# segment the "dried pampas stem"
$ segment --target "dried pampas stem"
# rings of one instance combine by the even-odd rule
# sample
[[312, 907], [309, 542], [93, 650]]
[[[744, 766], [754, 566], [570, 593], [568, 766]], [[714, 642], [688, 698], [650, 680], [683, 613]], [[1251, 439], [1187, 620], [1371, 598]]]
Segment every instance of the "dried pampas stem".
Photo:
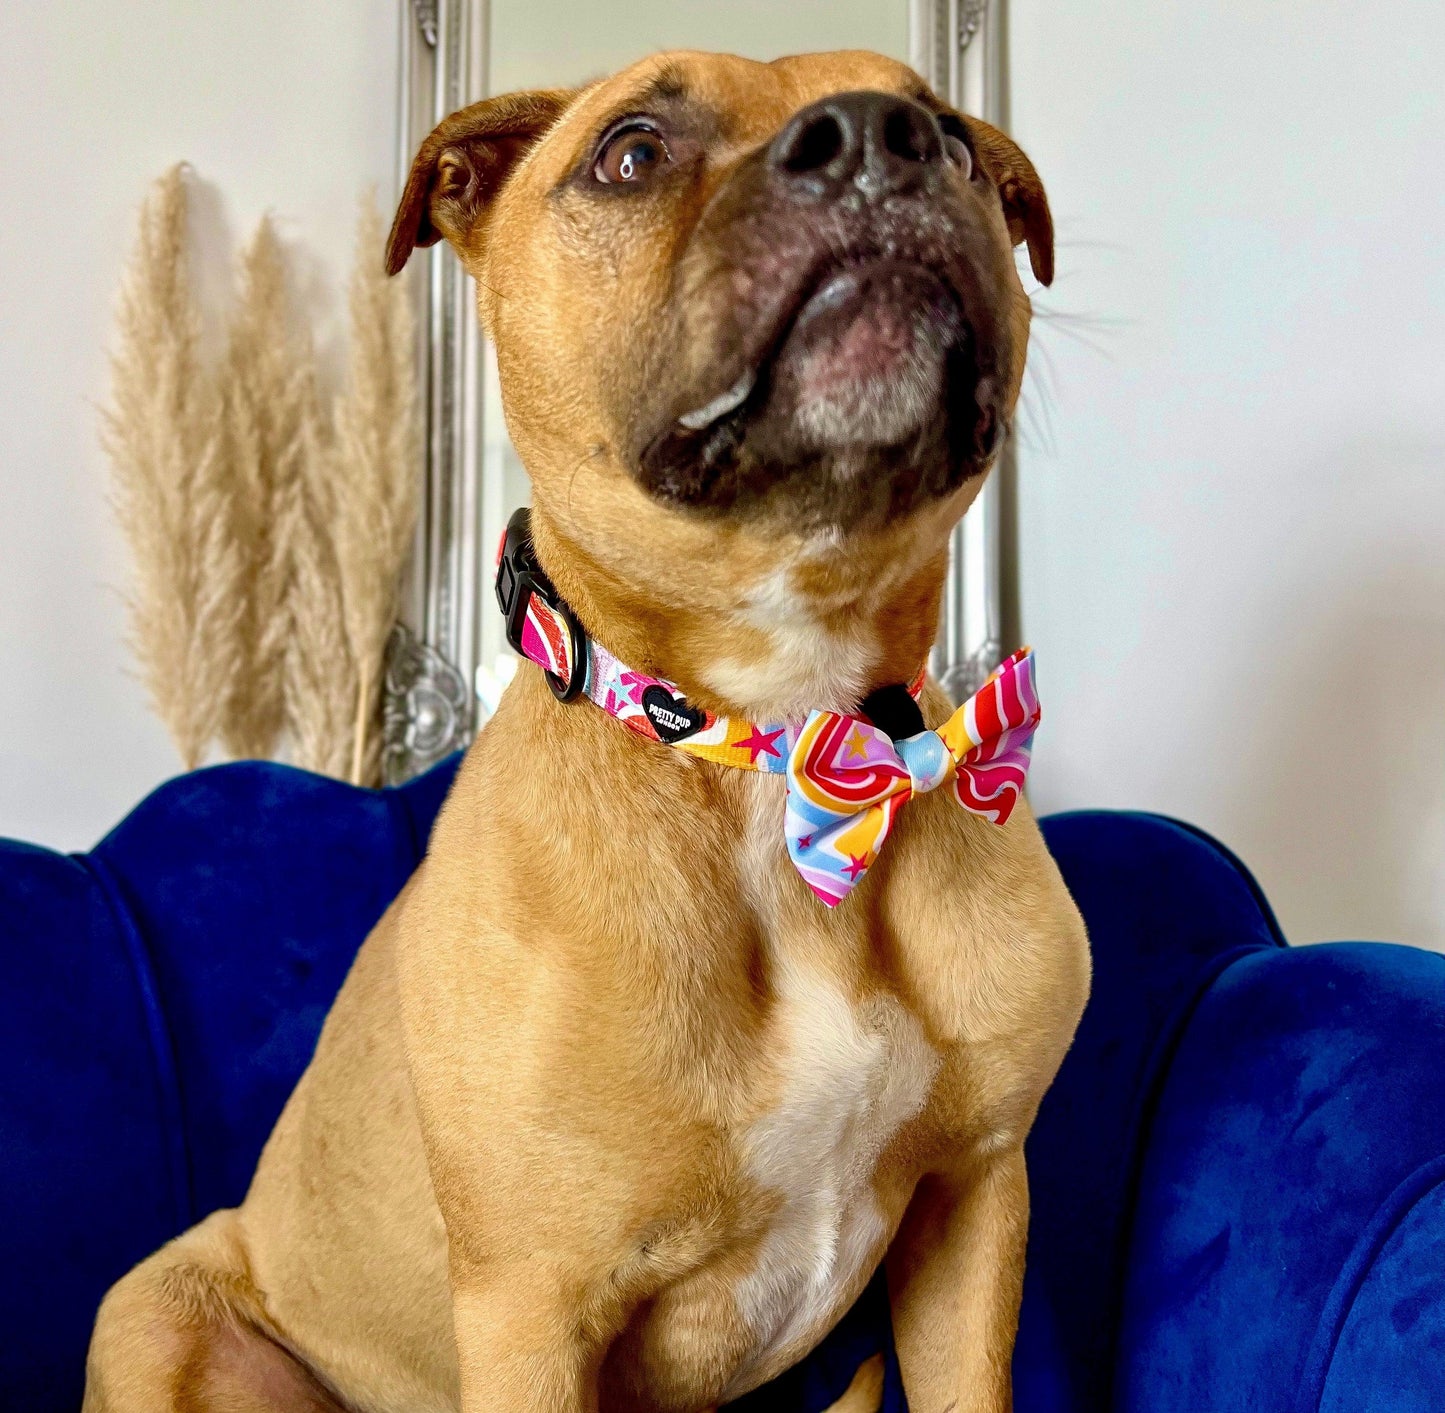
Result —
[[191, 285], [186, 250], [188, 203], [184, 171], [179, 164], [161, 177], [142, 208], [138, 241], [128, 267], [120, 299], [110, 405], [103, 412], [102, 439], [112, 465], [115, 507], [134, 559], [134, 581], [128, 597], [131, 641], [153, 702], [189, 768], [200, 763], [219, 723], [219, 705], [229, 692], [239, 620], [239, 603], [220, 587], [237, 576], [236, 546], [226, 529], [230, 519], [217, 436], [216, 391], [200, 362], [201, 314]]
[[340, 575], [330, 529], [335, 517], [334, 451], [318, 422], [313, 425], [300, 475], [286, 485], [278, 511], [277, 537], [286, 547], [290, 568], [286, 610], [286, 637], [283, 665], [285, 718], [293, 758], [299, 766], [344, 779], [350, 763], [356, 677], [343, 621]]
[[380, 703], [386, 642], [396, 618], [400, 580], [416, 525], [418, 415], [415, 370], [415, 334], [408, 290], [403, 280], [387, 278], [380, 256], [385, 234], [373, 195], [363, 203], [358, 229], [357, 257], [350, 290], [351, 335], [347, 387], [336, 408], [333, 466], [334, 538], [346, 637], [356, 675], [350, 777], [354, 784], [377, 783], [380, 767]]
[[285, 650], [290, 627], [287, 604], [293, 567], [285, 532], [295, 521], [286, 513], [298, 503], [298, 489], [319, 411], [313, 357], [308, 338], [295, 329], [289, 311], [283, 252], [270, 219], [263, 218], [240, 261], [240, 290], [223, 367], [224, 419], [221, 438], [234, 497], [233, 525], [247, 570], [246, 581], [235, 587], [243, 607], [245, 669], [225, 702], [221, 734], [230, 753], [240, 757], [265, 757], [273, 754], [285, 717]]

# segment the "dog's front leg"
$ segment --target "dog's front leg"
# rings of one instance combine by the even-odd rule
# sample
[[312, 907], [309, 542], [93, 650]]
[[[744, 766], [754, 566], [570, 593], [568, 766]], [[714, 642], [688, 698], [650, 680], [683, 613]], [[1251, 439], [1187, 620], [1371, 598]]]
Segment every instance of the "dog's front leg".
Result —
[[601, 1359], [575, 1308], [570, 1310], [559, 1289], [548, 1290], [535, 1269], [515, 1271], [510, 1278], [493, 1269], [484, 1282], [454, 1278], [454, 1317], [459, 1362], [461, 1413], [596, 1413], [598, 1402], [596, 1371]]
[[1022, 1150], [989, 1158], [965, 1174], [926, 1177], [916, 1191], [886, 1260], [895, 1340], [910, 1413], [1007, 1413], [1012, 1408], [1011, 1359], [1020, 1303], [1028, 1214], [1028, 1191]]

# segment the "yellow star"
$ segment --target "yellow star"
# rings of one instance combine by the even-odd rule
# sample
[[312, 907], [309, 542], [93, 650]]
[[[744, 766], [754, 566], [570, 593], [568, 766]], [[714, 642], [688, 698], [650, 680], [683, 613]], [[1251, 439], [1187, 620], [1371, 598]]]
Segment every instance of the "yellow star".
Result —
[[868, 746], [868, 738], [855, 726], [845, 741], [845, 759], [860, 758], [866, 758]]

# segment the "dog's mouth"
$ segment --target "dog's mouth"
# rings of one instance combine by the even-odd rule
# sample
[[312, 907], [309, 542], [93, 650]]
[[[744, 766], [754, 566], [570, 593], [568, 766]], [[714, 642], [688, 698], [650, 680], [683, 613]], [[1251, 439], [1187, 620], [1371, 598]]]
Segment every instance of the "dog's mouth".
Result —
[[670, 418], [643, 448], [639, 463], [649, 490], [674, 502], [722, 508], [746, 491], [773, 488], [803, 467], [833, 479], [855, 477], [872, 460], [916, 459], [920, 442], [948, 441], [947, 456], [961, 468], [954, 481], [988, 464], [1001, 438], [1000, 380], [993, 376], [994, 357], [980, 356], [959, 289], [949, 274], [947, 262], [888, 243], [820, 257], [789, 290], [775, 291], [761, 301], [762, 314], [737, 340], [717, 381], [721, 389]]
[[704, 405], [676, 419], [685, 430], [702, 431], [726, 416], [736, 415], [753, 394], [766, 383], [774, 365], [792, 355], [809, 363], [806, 375], [810, 390], [824, 395], [839, 386], [896, 375], [919, 336], [934, 328], [951, 341], [962, 321], [957, 299], [935, 273], [917, 262], [879, 255], [855, 259], [821, 271], [804, 287], [751, 366], [746, 367], [731, 387]]

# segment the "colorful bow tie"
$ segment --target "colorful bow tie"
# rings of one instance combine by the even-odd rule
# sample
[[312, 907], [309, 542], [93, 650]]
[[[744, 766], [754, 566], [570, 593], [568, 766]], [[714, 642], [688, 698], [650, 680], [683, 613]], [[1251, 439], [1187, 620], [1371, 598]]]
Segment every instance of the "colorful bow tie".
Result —
[[805, 882], [827, 906], [836, 906], [854, 888], [878, 854], [900, 810], [912, 794], [930, 791], [952, 780], [957, 800], [965, 809], [1003, 825], [1022, 791], [1030, 758], [1031, 740], [1041, 715], [1035, 690], [1032, 651], [1026, 648], [1015, 652], [938, 731], [925, 730], [896, 741], [862, 717], [829, 711], [813, 711], [800, 730], [788, 758], [785, 830], [788, 852]]
[[[862, 716], [814, 710], [803, 723], [759, 723], [716, 715], [689, 703], [674, 683], [630, 670], [586, 634], [534, 561], [524, 511], [514, 517], [499, 552], [497, 590], [512, 647], [544, 670], [555, 694], [565, 702], [583, 694], [637, 734], [720, 764], [787, 776], [785, 831], [788, 853], [807, 885], [831, 908], [854, 888], [878, 854], [900, 809], [913, 794], [929, 791], [952, 780], [957, 801], [967, 810], [1004, 825], [1024, 787], [1032, 737], [1040, 719], [1031, 649], [1017, 650], [938, 731], [922, 730], [896, 740]], [[916, 699], [924, 680], [921, 673], [908, 692]]]

